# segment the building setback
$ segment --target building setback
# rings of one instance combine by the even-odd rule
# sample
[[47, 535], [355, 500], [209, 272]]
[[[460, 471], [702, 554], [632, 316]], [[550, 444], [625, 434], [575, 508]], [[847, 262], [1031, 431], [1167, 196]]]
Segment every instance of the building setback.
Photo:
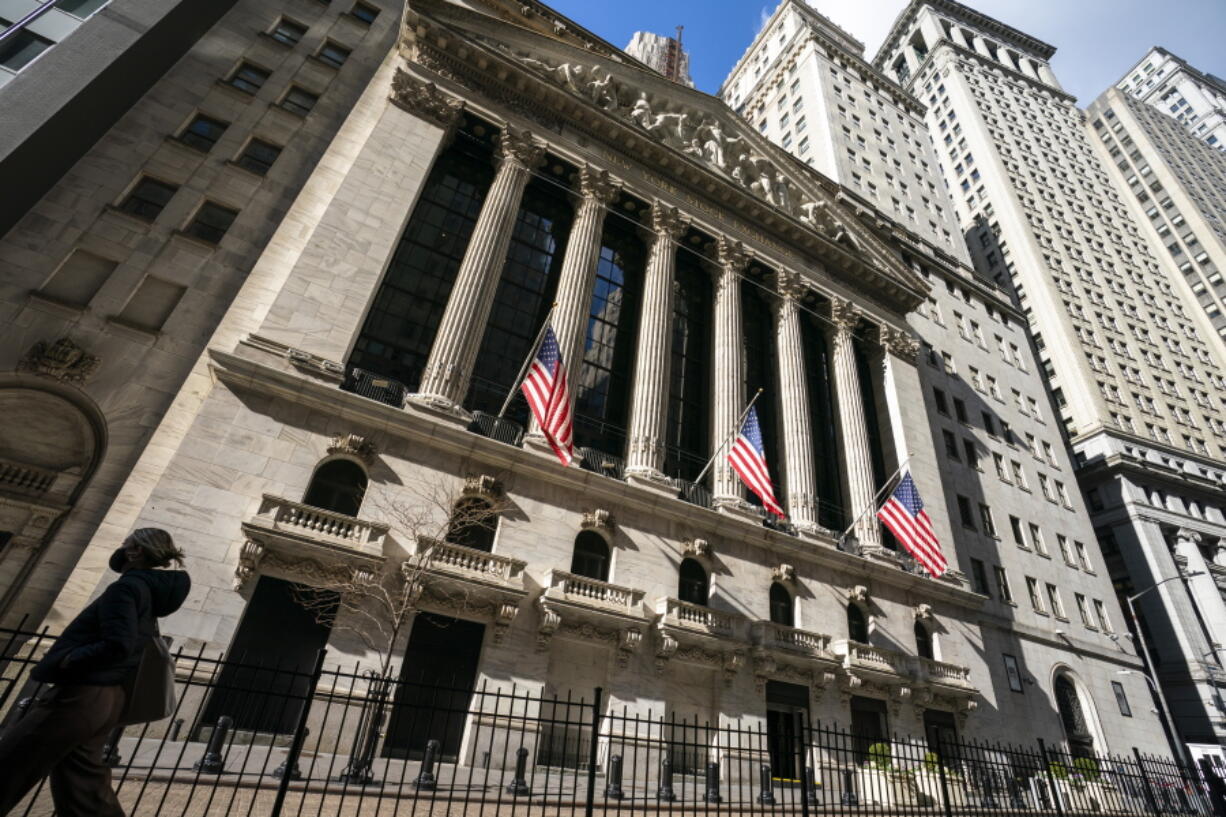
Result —
[[1184, 60], [1163, 48], [1154, 46], [1115, 86], [1131, 98], [1146, 104], [1177, 122], [1193, 136], [1220, 151], [1226, 150], [1226, 81], [1217, 76], [1199, 71]]
[[[1129, 623], [1134, 644], [1145, 635], [1179, 733], [1187, 742], [1217, 744], [1223, 730], [1214, 647], [1226, 615], [1208, 567], [1224, 525], [1223, 380], [1216, 335], [1206, 334], [1203, 312], [1141, 234], [1094, 147], [1073, 99], [1060, 88], [1048, 64], [1055, 48], [951, 0], [916, 0], [901, 13], [874, 64], [911, 88], [927, 107], [927, 119], [977, 270], [1009, 288], [1027, 321], [1049, 393], [1078, 464], [1078, 474], [1102, 552], [1121, 595], [1144, 594], [1137, 604], [1141, 630]], [[1180, 580], [1187, 568], [1200, 573], [1189, 581]]]

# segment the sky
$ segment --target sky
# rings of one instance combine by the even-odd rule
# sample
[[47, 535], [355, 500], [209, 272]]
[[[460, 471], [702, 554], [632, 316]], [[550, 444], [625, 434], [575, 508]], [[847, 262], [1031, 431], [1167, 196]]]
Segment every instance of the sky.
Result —
[[[1065, 90], [1077, 97], [1082, 108], [1124, 75], [1153, 45], [1161, 45], [1201, 70], [1226, 78], [1226, 0], [962, 0], [967, 5], [1057, 47], [1052, 67]], [[777, 4], [777, 0], [574, 0], [544, 0], [556, 10], [615, 45], [625, 48], [636, 29], [672, 35], [677, 25], [684, 25], [683, 44], [691, 55], [691, 72], [699, 90], [714, 93]], [[907, 0], [813, 0], [813, 6], [865, 44], [865, 58], [871, 60]]]

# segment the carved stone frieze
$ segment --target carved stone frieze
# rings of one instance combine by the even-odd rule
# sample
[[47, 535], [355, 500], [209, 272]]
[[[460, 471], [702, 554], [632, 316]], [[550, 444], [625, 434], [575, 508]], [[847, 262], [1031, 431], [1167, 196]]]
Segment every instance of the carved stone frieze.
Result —
[[612, 514], [608, 511], [603, 509], [596, 509], [582, 513], [580, 527], [584, 530], [591, 530], [604, 533], [611, 533], [614, 526], [614, 522]]
[[907, 362], [914, 363], [920, 351], [920, 342], [908, 332], [887, 327], [882, 327], [879, 331], [879, 337], [881, 344], [887, 352]]
[[933, 617], [933, 613], [931, 605], [926, 603], [919, 603], [914, 606], [913, 611], [914, 616], [917, 621], [930, 621]]
[[849, 590], [848, 595], [849, 601], [864, 604], [868, 603], [869, 597], [868, 587], [862, 585], [857, 585]]
[[784, 583], [794, 583], [796, 580], [796, 571], [794, 565], [783, 563], [776, 566], [772, 569], [772, 578], [776, 581]]
[[399, 67], [393, 75], [391, 100], [397, 105], [408, 112], [447, 129], [455, 124], [463, 108], [463, 101], [441, 91], [432, 83], [423, 81]]
[[688, 539], [683, 542], [683, 556], [688, 557], [702, 559], [709, 559], [713, 556], [713, 551], [710, 544], [707, 540], [699, 538]]
[[243, 544], [240, 551], [238, 563], [235, 572], [234, 590], [241, 591], [245, 585], [255, 574], [265, 554], [264, 546], [248, 538]]
[[372, 463], [377, 454], [377, 447], [374, 442], [364, 436], [349, 433], [347, 434], [338, 434], [333, 436], [327, 450], [330, 455], [343, 454], [353, 456], [368, 464]]
[[85, 349], [67, 337], [62, 337], [50, 343], [44, 341], [36, 342], [19, 362], [16, 369], [52, 378], [61, 382], [83, 385], [96, 371], [100, 364], [100, 358], [85, 351]]

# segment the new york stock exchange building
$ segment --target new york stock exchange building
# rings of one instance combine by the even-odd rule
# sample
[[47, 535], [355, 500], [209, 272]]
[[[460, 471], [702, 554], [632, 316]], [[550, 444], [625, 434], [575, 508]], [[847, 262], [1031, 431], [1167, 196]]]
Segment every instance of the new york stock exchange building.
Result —
[[[144, 500], [135, 522], [168, 528], [190, 556], [195, 587], [188, 608], [162, 628], [188, 648], [306, 663], [323, 647], [332, 661], [377, 663], [380, 646], [354, 635], [345, 605], [329, 627], [294, 588], [342, 572], [358, 584], [412, 573], [413, 609], [390, 648], [394, 666], [428, 683], [590, 695], [599, 686], [610, 711], [777, 730], [797, 711], [874, 735], [950, 733], [992, 739], [1065, 736], [1051, 681], [1060, 666], [1077, 682], [1089, 734], [1126, 751], [1157, 723], [1138, 701], [1134, 718], [1114, 717], [1107, 681], [1132, 664], [1065, 648], [1056, 637], [1014, 633], [999, 615], [984, 623], [985, 595], [973, 588], [964, 527], [951, 522], [920, 341], [908, 320], [934, 287], [906, 258], [889, 221], [762, 137], [717, 99], [671, 82], [536, 4], [410, 2], [399, 43], [376, 72], [277, 230], [215, 333], [195, 384], [175, 401], [125, 491]], [[553, 330], [573, 405], [574, 462], [563, 467], [516, 387], [546, 323]], [[932, 579], [873, 516], [880, 490], [904, 468], [925, 502], [950, 570]], [[766, 512], [729, 463], [726, 446], [753, 398], [763, 453], [785, 520]], [[98, 534], [60, 598], [68, 613], [109, 581], [104, 561], [115, 539]], [[1021, 656], [1024, 677], [1007, 676], [1001, 653]]]

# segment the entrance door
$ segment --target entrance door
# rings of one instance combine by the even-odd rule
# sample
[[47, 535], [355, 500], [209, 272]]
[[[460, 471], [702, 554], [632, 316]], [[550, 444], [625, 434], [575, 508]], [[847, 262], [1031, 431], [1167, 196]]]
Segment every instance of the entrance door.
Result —
[[797, 759], [800, 748], [800, 736], [803, 724], [807, 723], [809, 692], [809, 687], [768, 680], [766, 687], [767, 740], [772, 776], [783, 781], [794, 782], [802, 779], [803, 771]]
[[885, 701], [861, 696], [853, 696], [851, 700], [851, 723], [853, 739], [854, 762], [864, 764], [869, 760], [868, 748], [877, 742], [888, 742], [888, 728]]
[[420, 758], [427, 742], [432, 739], [440, 741], [443, 758], [454, 759], [458, 754], [477, 672], [485, 625], [438, 615], [421, 613], [414, 622], [395, 697], [384, 748], [384, 756]]
[[955, 720], [952, 713], [938, 710], [926, 709], [923, 717], [927, 750], [939, 754], [947, 767], [953, 767], [957, 760], [957, 733]]
[[[294, 583], [265, 575], [260, 575], [229, 648], [216, 685], [209, 698], [200, 726], [213, 726], [221, 715], [233, 717], [234, 729], [277, 734], [292, 733], [297, 723], [318, 651], [326, 645], [330, 629], [318, 619], [328, 617], [329, 611], [309, 611], [295, 595]], [[311, 595], [308, 600], [313, 607], [326, 606], [327, 597]]]

